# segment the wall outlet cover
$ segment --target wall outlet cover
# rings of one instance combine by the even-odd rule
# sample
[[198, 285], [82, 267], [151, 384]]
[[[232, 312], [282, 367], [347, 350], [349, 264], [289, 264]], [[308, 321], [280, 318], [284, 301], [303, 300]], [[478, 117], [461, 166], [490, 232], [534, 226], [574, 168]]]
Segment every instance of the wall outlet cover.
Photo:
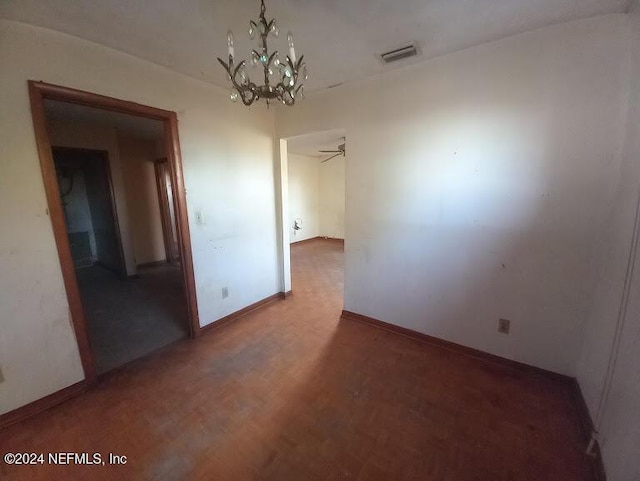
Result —
[[510, 330], [510, 325], [511, 321], [506, 319], [500, 318], [498, 322], [498, 332], [504, 334], [509, 334]]

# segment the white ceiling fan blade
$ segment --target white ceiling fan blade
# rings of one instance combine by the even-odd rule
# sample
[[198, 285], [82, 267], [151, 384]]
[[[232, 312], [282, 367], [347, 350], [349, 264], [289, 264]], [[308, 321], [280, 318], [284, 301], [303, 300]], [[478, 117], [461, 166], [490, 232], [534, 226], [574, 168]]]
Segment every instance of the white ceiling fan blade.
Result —
[[342, 155], [342, 153], [340, 152], [338, 153], [337, 153], [326, 159], [320, 162], [323, 163], [324, 163], [340, 155]]

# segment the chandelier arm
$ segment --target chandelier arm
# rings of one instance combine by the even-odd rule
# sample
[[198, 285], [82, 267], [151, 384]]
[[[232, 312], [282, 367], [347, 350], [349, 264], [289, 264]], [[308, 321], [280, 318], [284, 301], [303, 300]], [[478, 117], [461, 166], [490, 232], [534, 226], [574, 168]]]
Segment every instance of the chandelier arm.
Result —
[[278, 51], [276, 49], [270, 56], [268, 60], [267, 64], [269, 67], [272, 63], [272, 62], [276, 55], [278, 55]]
[[[279, 99], [288, 106], [292, 106], [295, 102], [294, 94], [291, 93], [293, 87], [286, 86], [283, 82], [279, 82], [276, 87], [279, 91]], [[289, 94], [287, 99], [287, 95], [284, 94]]]
[[[236, 79], [235, 78], [242, 67], [246, 66], [246, 61], [244, 60], [240, 62], [233, 72], [232, 81]], [[236, 84], [236, 81], [233, 81], [234, 85]]]
[[[233, 69], [233, 59], [231, 56], [228, 64], [218, 57], [218, 60], [225, 69], [231, 79], [233, 86], [239, 94], [244, 104], [247, 106], [251, 105], [258, 97], [256, 93], [257, 87], [255, 83], [248, 81], [246, 85], [243, 85], [237, 82], [236, 77], [238, 72], [242, 66], [246, 65], [246, 61], [243, 61]], [[251, 95], [250, 96], [246, 95], [248, 91]]]
[[217, 59], [219, 62], [227, 72], [230, 76], [230, 69], [229, 65], [220, 58], [217, 58]]
[[[256, 86], [254, 83], [250, 83], [247, 88], [242, 91], [240, 95], [244, 105], [246, 106], [250, 106], [258, 97], [255, 91]], [[245, 94], [247, 91], [251, 93], [251, 97], [247, 99], [246, 97], [245, 99]]]
[[225, 62], [218, 58], [219, 62], [225, 67], [233, 85], [239, 93], [245, 88], [237, 82], [236, 78], [237, 74], [241, 67], [247, 63], [243, 61], [234, 68], [233, 67], [233, 59], [230, 55], [230, 60], [228, 66]]

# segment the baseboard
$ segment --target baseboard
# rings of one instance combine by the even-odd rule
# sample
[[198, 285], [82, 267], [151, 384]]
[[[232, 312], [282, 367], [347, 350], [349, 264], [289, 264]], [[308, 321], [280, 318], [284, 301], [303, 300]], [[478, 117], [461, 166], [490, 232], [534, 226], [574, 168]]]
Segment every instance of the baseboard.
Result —
[[[583, 438], [586, 448], [591, 440], [591, 436], [594, 430], [594, 424], [587, 405], [577, 379], [573, 378], [571, 384], [575, 402], [580, 420], [583, 433]], [[593, 449], [592, 455], [588, 455], [591, 471], [593, 481], [606, 481], [606, 474], [599, 444], [596, 439]]]
[[4, 428], [11, 425], [42, 412], [69, 399], [78, 395], [85, 391], [88, 387], [87, 382], [84, 380], [79, 382], [23, 406], [12, 411], [0, 415], [0, 429]]
[[292, 245], [300, 245], [321, 239], [323, 237], [317, 236], [309, 238], [298, 241], [296, 241], [289, 243]]
[[[572, 391], [583, 434], [585, 452], [590, 440], [594, 425], [587, 406], [576, 378], [571, 377], [505, 358], [418, 332], [356, 313], [342, 310], [341, 319], [359, 322], [425, 343], [480, 360], [497, 364], [524, 372], [546, 377], [569, 387]], [[593, 456], [585, 455], [589, 461], [593, 481], [606, 481], [606, 475], [599, 445], [596, 441], [593, 451]]]
[[200, 328], [200, 332], [203, 333], [219, 328], [232, 322], [248, 314], [264, 307], [276, 301], [285, 299], [291, 295], [292, 291], [291, 290], [286, 292], [280, 292], [267, 297], [248, 306], [235, 312], [221, 318]]
[[136, 265], [136, 268], [145, 268], [159, 266], [164, 265], [168, 263], [167, 260], [163, 260], [159, 261], [154, 261], [140, 264]]
[[327, 237], [323, 236], [315, 236], [317, 237], [313, 237], [299, 241], [295, 241], [290, 243], [292, 245], [299, 245], [310, 242], [320, 240], [325, 240], [337, 242], [342, 243], [344, 243], [344, 239], [340, 238]]
[[324, 237], [320, 237], [320, 239], [336, 242], [343, 244], [344, 244], [344, 239], [342, 238]]
[[574, 378], [516, 361], [508, 359], [492, 354], [435, 337], [356, 313], [342, 310], [341, 319], [344, 319], [364, 323], [372, 326], [381, 329], [410, 338], [414, 340], [432, 345], [470, 357], [484, 361], [502, 365], [525, 372], [543, 376], [567, 384], [573, 383]]

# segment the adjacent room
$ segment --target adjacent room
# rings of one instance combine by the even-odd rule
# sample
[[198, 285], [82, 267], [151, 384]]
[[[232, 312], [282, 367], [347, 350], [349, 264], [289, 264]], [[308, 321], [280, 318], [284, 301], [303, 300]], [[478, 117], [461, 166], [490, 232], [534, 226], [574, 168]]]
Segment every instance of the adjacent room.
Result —
[[344, 241], [346, 142], [346, 133], [342, 130], [330, 130], [323, 132], [302, 135], [287, 140], [288, 184], [288, 219], [290, 228], [289, 237], [291, 244], [318, 238]]
[[3, 0], [0, 4], [0, 386], [0, 476], [1, 480], [163, 480], [616, 481], [640, 481], [640, 108], [640, 0], [349, 0], [339, 4], [286, 0], [107, 2], [88, 0]]
[[166, 155], [163, 122], [54, 100], [45, 100], [44, 105], [46, 120], [69, 243], [94, 363], [98, 374], [105, 373], [189, 335], [188, 319], [178, 247], [173, 194]]
[[341, 296], [343, 287], [344, 251], [344, 241], [346, 139], [344, 130], [338, 129], [301, 135], [287, 140], [286, 161], [288, 177], [288, 203], [286, 207], [288, 211], [289, 240], [291, 247], [291, 280], [292, 290], [299, 292], [302, 285], [312, 285], [314, 277], [318, 281], [331, 278], [331, 283], [324, 285], [323, 289], [336, 288]]

